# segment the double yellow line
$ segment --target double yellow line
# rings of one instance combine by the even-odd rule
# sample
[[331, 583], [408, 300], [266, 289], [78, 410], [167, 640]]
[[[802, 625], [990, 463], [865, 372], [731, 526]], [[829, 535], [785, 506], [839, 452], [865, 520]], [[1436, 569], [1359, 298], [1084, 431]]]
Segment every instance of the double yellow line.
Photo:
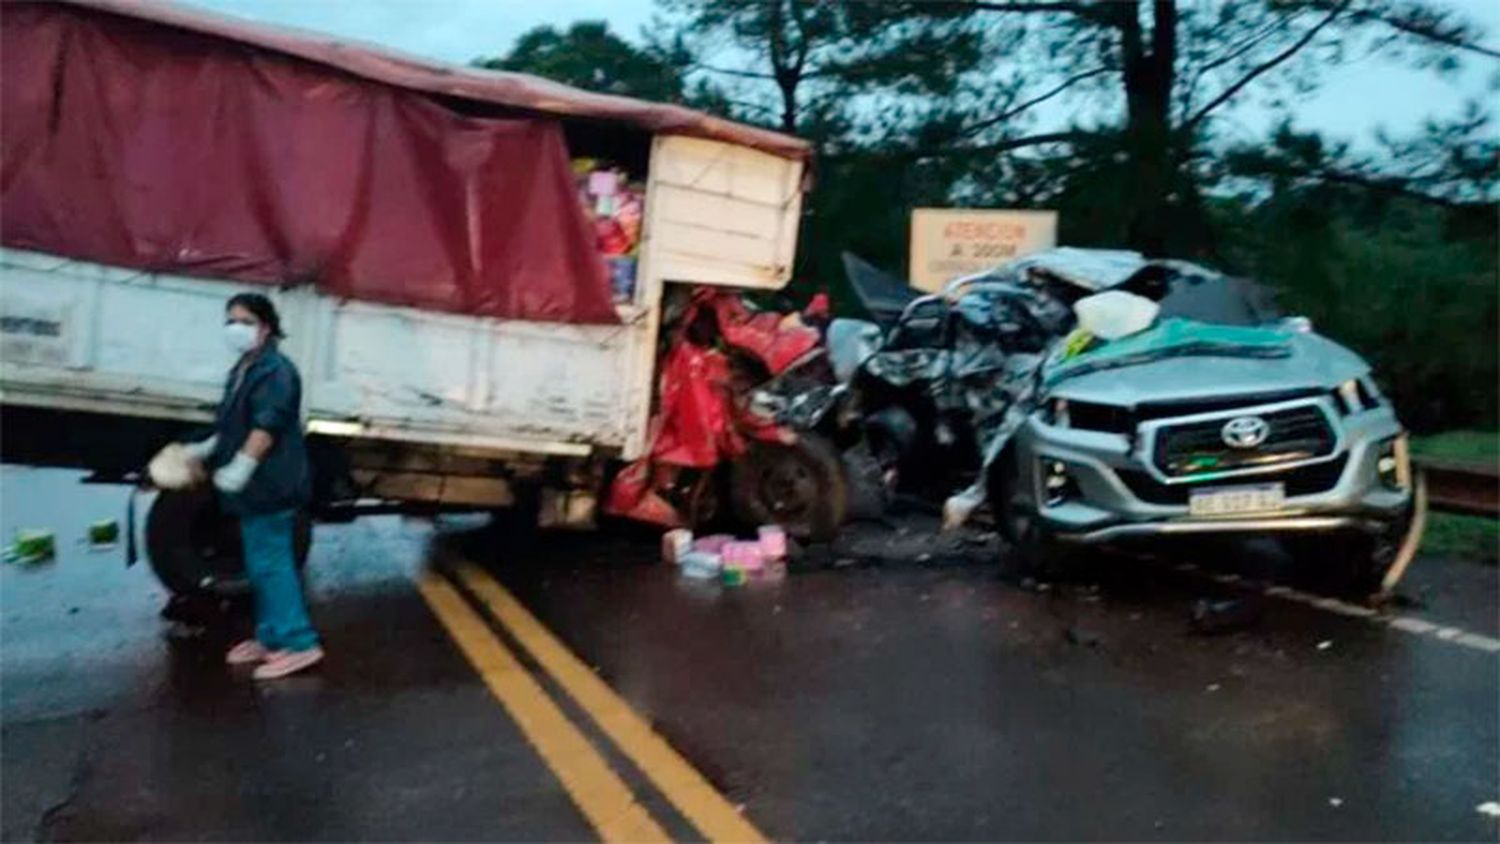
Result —
[[[452, 583], [429, 570], [418, 577], [418, 590], [491, 691], [555, 775], [604, 842], [667, 841], [669, 837], [594, 746], [568, 718]], [[706, 840], [714, 842], [761, 842], [766, 839], [667, 742], [493, 578], [468, 562], [452, 565], [452, 574], [487, 612], [574, 701]]]

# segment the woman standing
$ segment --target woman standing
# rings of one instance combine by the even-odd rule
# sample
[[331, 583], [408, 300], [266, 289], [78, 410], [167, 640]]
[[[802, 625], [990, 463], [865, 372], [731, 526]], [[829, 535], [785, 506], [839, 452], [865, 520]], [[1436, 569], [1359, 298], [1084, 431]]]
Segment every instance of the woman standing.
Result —
[[232, 665], [255, 664], [255, 679], [273, 679], [301, 671], [323, 660], [323, 650], [309, 619], [294, 555], [294, 528], [298, 511], [310, 498], [309, 468], [300, 423], [301, 382], [296, 368], [276, 347], [283, 334], [274, 304], [264, 295], [247, 293], [234, 296], [226, 305], [225, 339], [240, 356], [230, 372], [216, 420], [214, 436], [186, 447], [212, 477], [227, 511], [240, 519], [246, 570], [252, 586], [256, 620], [255, 636], [232, 647], [225, 660]]

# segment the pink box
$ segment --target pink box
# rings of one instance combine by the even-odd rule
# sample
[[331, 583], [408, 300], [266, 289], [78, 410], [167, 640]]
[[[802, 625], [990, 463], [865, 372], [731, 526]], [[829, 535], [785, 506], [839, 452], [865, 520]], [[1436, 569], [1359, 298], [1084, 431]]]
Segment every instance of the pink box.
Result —
[[784, 559], [787, 555], [787, 538], [783, 529], [776, 525], [768, 525], [758, 528], [759, 542], [765, 558], [771, 560], [777, 560]]
[[764, 568], [765, 559], [761, 545], [758, 541], [737, 541], [727, 544], [724, 548], [722, 553], [726, 567], [735, 567], [743, 569], [748, 572], [758, 572]]
[[712, 554], [721, 555], [725, 546], [735, 541], [733, 536], [726, 534], [716, 534], [699, 538], [693, 542], [693, 550]]

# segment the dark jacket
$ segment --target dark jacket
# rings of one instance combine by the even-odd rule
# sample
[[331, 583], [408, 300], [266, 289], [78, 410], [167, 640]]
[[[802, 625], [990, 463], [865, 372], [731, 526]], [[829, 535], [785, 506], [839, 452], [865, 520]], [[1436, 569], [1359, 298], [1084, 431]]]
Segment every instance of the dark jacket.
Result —
[[226, 510], [237, 515], [266, 514], [304, 506], [310, 499], [310, 472], [300, 421], [301, 387], [300, 375], [291, 361], [282, 355], [272, 339], [257, 353], [241, 377], [231, 368], [217, 416], [215, 428], [218, 439], [214, 453], [207, 463], [212, 470], [229, 462], [242, 447], [253, 429], [265, 430], [275, 441], [241, 493], [223, 495]]

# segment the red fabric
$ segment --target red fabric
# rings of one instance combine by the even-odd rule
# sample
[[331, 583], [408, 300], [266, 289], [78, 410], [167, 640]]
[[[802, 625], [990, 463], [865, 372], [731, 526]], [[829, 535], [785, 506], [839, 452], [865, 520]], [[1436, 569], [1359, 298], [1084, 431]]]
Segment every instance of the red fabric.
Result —
[[679, 319], [675, 338], [662, 364], [658, 392], [658, 407], [651, 423], [650, 444], [647, 455], [623, 469], [612, 483], [605, 502], [606, 513], [669, 527], [682, 527], [686, 519], [661, 493], [675, 482], [679, 468], [709, 469], [745, 455], [749, 439], [792, 444], [796, 437], [773, 420], [754, 415], [736, 395], [728, 359], [722, 351], [693, 344], [687, 339], [688, 331], [705, 312], [711, 314], [722, 341], [758, 356], [775, 375], [820, 343], [818, 331], [799, 325], [785, 325], [783, 314], [750, 312], [736, 294], [718, 288], [702, 287], [694, 291], [692, 299]]
[[725, 456], [732, 458], [745, 452], [745, 444], [732, 425], [733, 415], [728, 362], [720, 351], [699, 347], [679, 337], [663, 364], [659, 387], [659, 408], [652, 421], [651, 447], [647, 456], [627, 466], [615, 478], [605, 502], [606, 513], [669, 527], [683, 526], [684, 517], [657, 491], [671, 485], [678, 467], [712, 468]]
[[605, 505], [605, 512], [611, 515], [654, 524], [669, 528], [683, 527], [686, 521], [675, 507], [657, 492], [657, 486], [667, 486], [671, 482], [665, 477], [665, 473], [648, 460], [643, 459], [630, 464], [617, 475], [611, 486]]
[[[695, 136], [753, 148], [787, 159], [805, 161], [811, 158], [811, 144], [800, 138], [739, 123], [681, 106], [583, 90], [537, 76], [441, 63], [356, 41], [342, 40], [329, 35], [262, 24], [159, 0], [66, 0], [70, 6], [103, 11], [141, 21], [152, 22], [233, 42], [238, 48], [253, 47], [301, 58], [366, 79], [431, 94], [518, 108], [539, 113], [622, 123], [650, 133]], [[7, 17], [15, 5], [53, 0], [0, 0]]]
[[751, 312], [738, 296], [719, 290], [706, 288], [699, 295], [701, 301], [714, 310], [720, 332], [726, 343], [753, 354], [761, 360], [773, 375], [780, 374], [807, 353], [819, 345], [821, 338], [817, 330], [798, 323], [788, 322], [788, 315], [772, 312]]
[[819, 292], [814, 295], [802, 312], [804, 318], [825, 321], [831, 317], [831, 305], [829, 295], [823, 292]]
[[660, 382], [660, 398], [651, 453], [652, 461], [687, 467], [708, 468], [718, 464], [723, 453], [733, 456], [743, 452], [744, 446], [732, 426], [732, 398], [730, 394], [728, 362], [722, 353], [681, 341], [672, 348], [663, 364]]
[[549, 120], [470, 118], [454, 113], [418, 93], [216, 37], [80, 7], [6, 3], [0, 35], [0, 106], [6, 121], [0, 144], [0, 240], [10, 246], [142, 269], [222, 276], [265, 284], [310, 282], [337, 296], [504, 318], [585, 323], [616, 323], [607, 274], [576, 196], [560, 126]]

